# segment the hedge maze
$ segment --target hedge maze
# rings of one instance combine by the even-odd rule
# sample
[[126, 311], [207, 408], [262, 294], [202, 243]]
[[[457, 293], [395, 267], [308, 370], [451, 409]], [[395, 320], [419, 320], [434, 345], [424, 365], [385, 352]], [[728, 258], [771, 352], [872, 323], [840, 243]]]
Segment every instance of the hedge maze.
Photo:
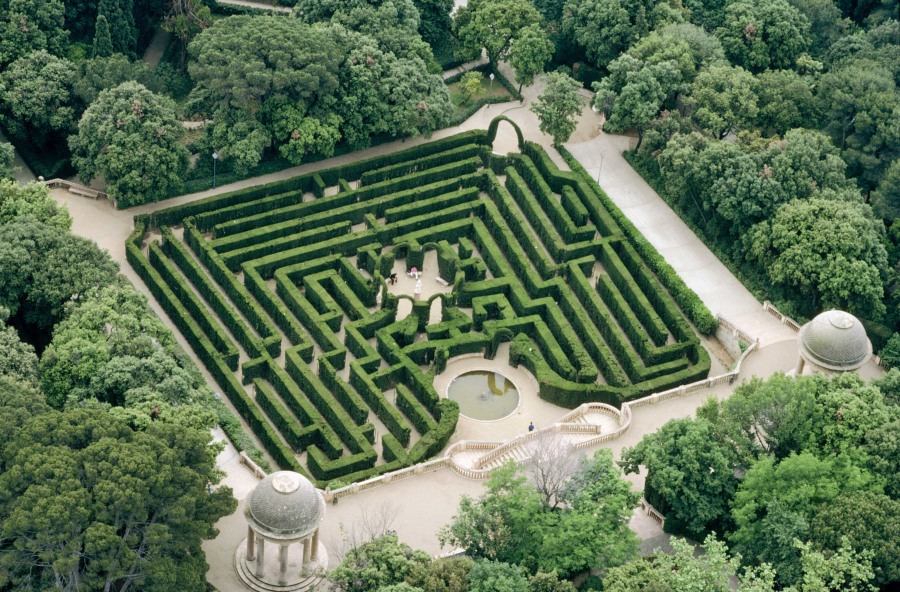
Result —
[[[126, 250], [130, 262], [278, 465], [310, 475], [321, 485], [337, 480], [350, 482], [426, 460], [443, 449], [455, 429], [459, 408], [436, 392], [432, 383], [451, 357], [476, 351], [493, 358], [501, 344], [510, 341], [510, 363], [527, 367], [539, 381], [541, 397], [568, 408], [593, 400], [612, 404], [706, 377], [711, 363], [687, 317], [703, 332], [716, 328], [708, 312], [580, 168], [562, 173], [539, 146], [522, 142], [522, 153], [499, 156], [490, 151], [499, 120], [487, 131], [471, 131], [347, 166], [201, 200], [138, 217]], [[425, 282], [443, 278], [451, 290], [422, 301], [393, 293], [385, 278], [413, 267], [423, 270]], [[428, 324], [433, 299], [441, 298], [441, 323]], [[412, 301], [412, 313], [397, 321], [399, 297]], [[424, 267], [428, 250], [436, 253], [437, 269]]]

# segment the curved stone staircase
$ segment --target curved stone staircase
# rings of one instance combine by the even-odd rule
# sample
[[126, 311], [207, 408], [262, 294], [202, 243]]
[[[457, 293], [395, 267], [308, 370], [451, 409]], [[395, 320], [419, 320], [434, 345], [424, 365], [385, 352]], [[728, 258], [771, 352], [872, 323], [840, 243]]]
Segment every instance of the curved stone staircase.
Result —
[[549, 427], [524, 434], [505, 442], [465, 441], [459, 442], [451, 446], [446, 453], [454, 470], [463, 476], [474, 479], [486, 479], [492, 470], [510, 461], [522, 463], [532, 457], [534, 447], [540, 445], [541, 441], [551, 436], [576, 449], [586, 448], [614, 438], [628, 429], [631, 419], [631, 411], [625, 404], [621, 411], [603, 403], [587, 403], [573, 410]]

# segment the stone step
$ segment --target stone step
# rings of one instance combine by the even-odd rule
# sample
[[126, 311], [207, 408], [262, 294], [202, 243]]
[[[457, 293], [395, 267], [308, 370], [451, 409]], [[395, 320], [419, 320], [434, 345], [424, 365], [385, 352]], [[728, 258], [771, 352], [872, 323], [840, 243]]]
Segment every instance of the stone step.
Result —
[[[234, 558], [235, 569], [242, 583], [249, 588], [258, 592], [299, 592], [315, 589], [324, 578], [324, 570], [314, 569], [303, 579], [287, 585], [280, 585], [261, 580], [243, 559], [246, 547], [246, 540], [236, 550]], [[327, 557], [324, 553], [324, 546], [319, 545], [320, 561], [314, 564], [318, 567], [327, 566]], [[277, 561], [277, 559], [270, 559], [270, 561]]]

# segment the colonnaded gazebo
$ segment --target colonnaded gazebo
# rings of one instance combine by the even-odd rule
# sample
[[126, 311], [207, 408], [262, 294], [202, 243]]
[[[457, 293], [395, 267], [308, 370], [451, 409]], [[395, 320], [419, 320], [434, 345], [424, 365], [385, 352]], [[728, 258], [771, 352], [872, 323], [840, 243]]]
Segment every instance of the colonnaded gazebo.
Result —
[[872, 356], [872, 345], [860, 320], [849, 313], [837, 310], [830, 310], [821, 313], [801, 327], [799, 334], [799, 359], [795, 374], [812, 373], [816, 372], [837, 373], [857, 370]]
[[[289, 471], [279, 471], [266, 476], [247, 497], [244, 513], [248, 523], [248, 536], [238, 547], [235, 554], [235, 566], [240, 579], [252, 590], [286, 592], [306, 589], [318, 583], [327, 567], [327, 553], [319, 538], [319, 528], [325, 514], [325, 504], [322, 494], [302, 475]], [[268, 546], [277, 546], [277, 557], [269, 550]]]

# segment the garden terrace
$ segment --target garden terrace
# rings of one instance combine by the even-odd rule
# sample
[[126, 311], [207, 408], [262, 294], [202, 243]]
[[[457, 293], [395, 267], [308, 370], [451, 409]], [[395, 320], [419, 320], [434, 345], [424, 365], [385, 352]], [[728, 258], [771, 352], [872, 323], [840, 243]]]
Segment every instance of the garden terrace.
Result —
[[[444, 447], [456, 428], [458, 405], [435, 392], [433, 379], [453, 356], [476, 352], [492, 359], [502, 342], [510, 342], [510, 364], [524, 366], [538, 379], [540, 397], [567, 408], [594, 400], [618, 406], [624, 401], [706, 377], [711, 363], [683, 309], [704, 332], [715, 328], [708, 311], [584, 173], [561, 172], [539, 146], [523, 142], [521, 153], [500, 156], [491, 152], [497, 121], [488, 130], [467, 132], [398, 152], [279, 182], [208, 198], [137, 217], [127, 248], [128, 259], [280, 468], [307, 473], [321, 485], [337, 480], [350, 482], [427, 460]], [[448, 291], [420, 300], [394, 293], [386, 277], [421, 269], [423, 282], [446, 281]], [[440, 300], [440, 322], [428, 324], [436, 299]]]

